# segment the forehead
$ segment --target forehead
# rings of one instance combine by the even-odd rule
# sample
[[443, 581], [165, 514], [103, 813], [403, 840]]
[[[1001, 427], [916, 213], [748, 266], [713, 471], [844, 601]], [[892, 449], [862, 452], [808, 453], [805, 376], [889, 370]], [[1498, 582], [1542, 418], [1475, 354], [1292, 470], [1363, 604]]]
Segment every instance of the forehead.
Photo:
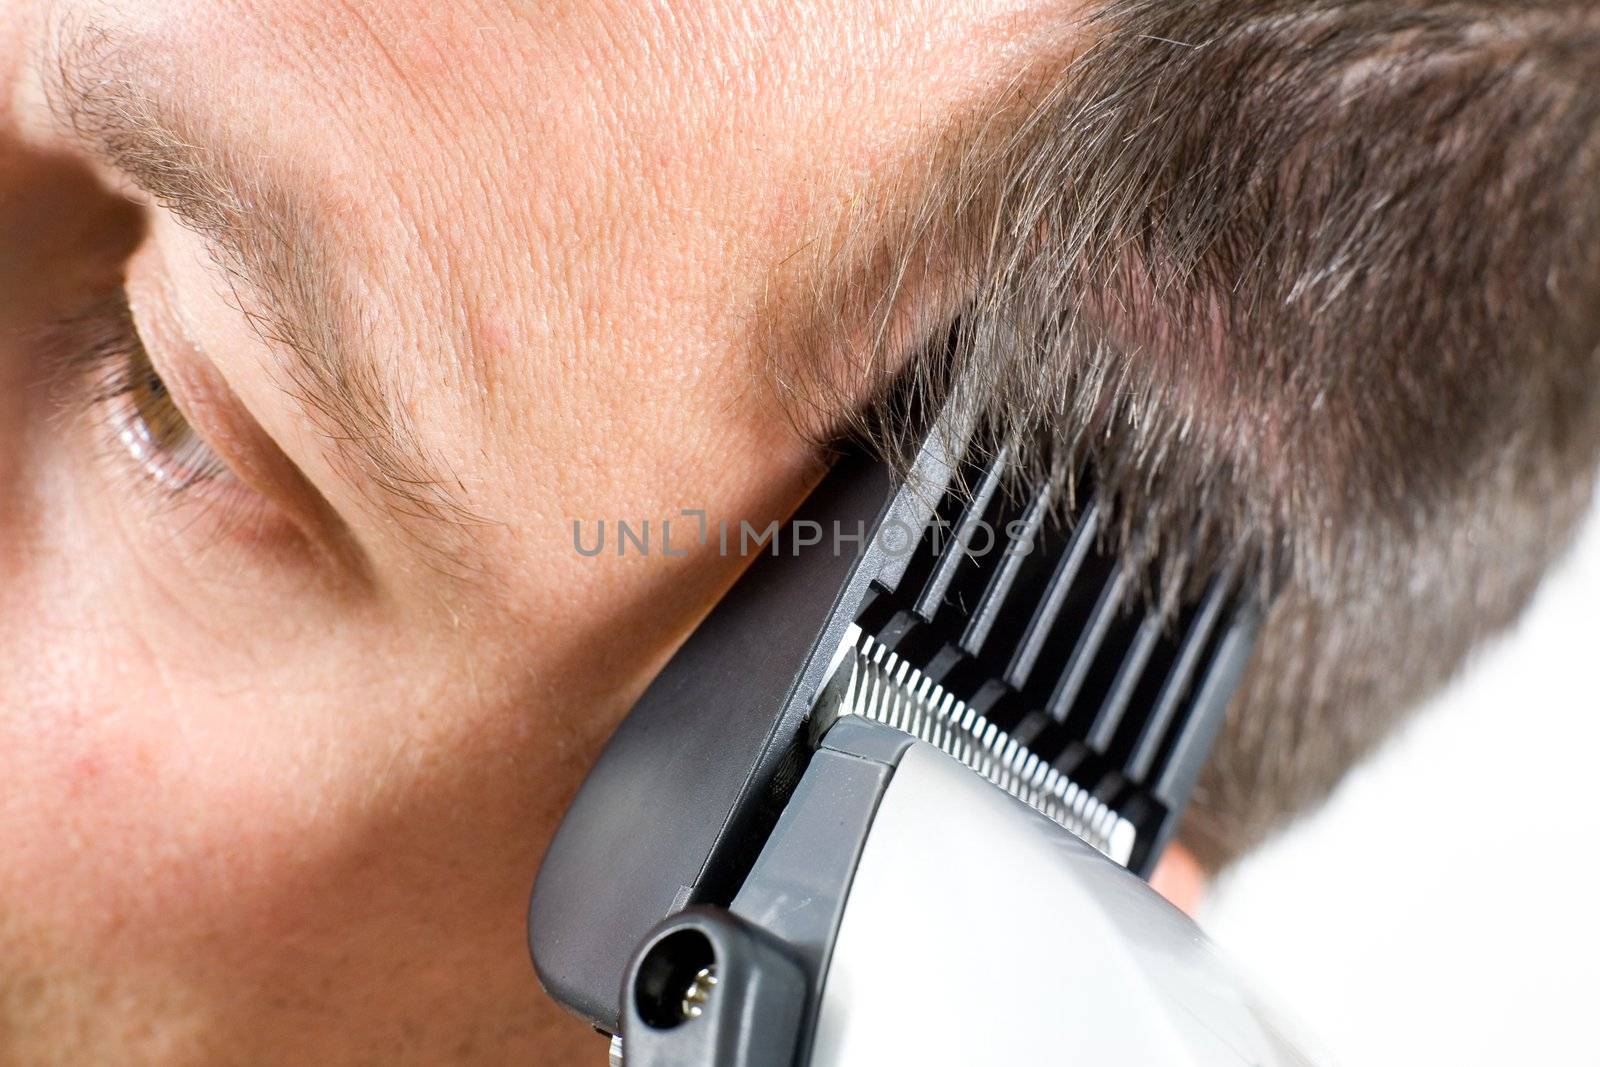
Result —
[[[599, 512], [580, 497], [608, 484], [562, 483], [561, 470], [647, 469], [636, 454], [660, 449], [661, 430], [725, 411], [695, 409], [696, 402], [727, 407], [727, 393], [683, 387], [707, 372], [751, 377], [716, 295], [716, 272], [737, 258], [716, 256], [717, 228], [681, 192], [699, 184], [664, 177], [705, 164], [705, 152], [674, 151], [670, 142], [692, 121], [665, 69], [645, 77], [643, 62], [604, 72], [596, 66], [618, 52], [616, 35], [560, 45], [524, 18], [497, 27], [457, 11], [405, 21], [393, 7], [369, 11], [318, 4], [299, 9], [221, 8], [197, 19], [176, 4], [63, 20], [59, 58], [79, 85], [107, 78], [123, 118], [147, 111], [175, 134], [164, 147], [195, 145], [228, 194], [234, 188], [283, 190], [266, 201], [295, 203], [322, 281], [346, 297], [344, 364], [368, 362], [422, 447], [443, 461], [428, 466], [459, 473], [473, 514], [526, 527], [532, 518], [517, 506], [554, 499], [577, 513]], [[312, 447], [252, 367], [276, 362], [237, 332], [211, 335], [211, 355], [265, 423]], [[259, 195], [241, 213], [250, 230], [278, 232]], [[318, 407], [301, 389], [295, 397], [306, 417]], [[352, 347], [372, 352], [373, 359], [350, 358]]]
[[[231, 122], [269, 130], [309, 152], [394, 158], [392, 178], [452, 157], [474, 172], [535, 162], [558, 174], [601, 160], [624, 173], [655, 172], [658, 200], [687, 190], [671, 184], [684, 170], [732, 155], [743, 171], [778, 164], [838, 182], [862, 175], [931, 135], [950, 115], [1019, 71], [1026, 45], [1043, 36], [1071, 37], [1070, 18], [1027, 16], [1025, 0], [955, 0], [897, 3], [826, 0], [804, 5], [758, 0], [463, 0], [446, 4], [401, 0], [280, 0], [146, 0], [117, 9], [65, 0], [63, 22], [92, 18], [132, 42], [175, 82], [189, 82], [228, 111]], [[538, 182], [541, 173], [522, 172], [521, 180]], [[608, 177], [591, 169], [588, 185]]]
[[935, 20], [923, 6], [849, 3], [587, 3], [187, 3], [148, 0], [129, 10], [91, 13], [150, 82], [244, 159], [269, 160], [323, 207], [329, 260], [352, 276], [374, 339], [414, 402], [417, 426], [459, 453], [450, 467], [473, 472], [483, 453], [563, 447], [579, 469], [659, 468], [663, 431], [714, 458], [719, 425], [756, 418], [748, 384], [761, 376], [750, 328], [770, 300], [771, 270], [827, 230], [827, 215], [861, 196], [884, 167], [908, 155], [990, 81], [1006, 79], [1006, 55], [1022, 33], [1002, 2], [945, 6]]
[[[549, 313], [556, 307], [603, 319], [594, 289], [632, 284], [632, 314], [663, 314], [706, 278], [716, 252], [731, 262], [743, 238], [762, 237], [774, 249], [799, 237], [794, 211], [798, 192], [871, 170], [871, 161], [827, 144], [814, 114], [841, 106], [833, 90], [802, 94], [796, 87], [823, 70], [848, 80], [848, 72], [827, 66], [815, 25], [788, 15], [753, 24], [711, 4], [306, 3], [197, 5], [159, 0], [113, 16], [93, 16], [161, 93], [201, 119], [198, 123], [289, 172], [351, 226], [342, 237], [389, 274], [433, 272], [440, 286], [406, 295], [409, 310], [431, 291], [515, 274], [528, 311]], [[530, 280], [551, 290], [528, 294]]]

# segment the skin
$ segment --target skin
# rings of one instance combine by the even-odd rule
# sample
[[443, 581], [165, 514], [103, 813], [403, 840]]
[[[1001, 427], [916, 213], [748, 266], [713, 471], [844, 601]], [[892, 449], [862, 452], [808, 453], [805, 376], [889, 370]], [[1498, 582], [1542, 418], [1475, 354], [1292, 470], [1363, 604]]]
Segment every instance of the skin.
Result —
[[[820, 473], [813, 450], [791, 429], [752, 340], [789, 306], [781, 265], [1045, 49], [1061, 47], [1025, 0], [792, 5], [708, 0], [661, 3], [9, 3], [0, 26], [0, 792], [0, 1062], [208, 1063], [596, 1062], [601, 1045], [539, 993], [523, 944], [525, 894], [558, 816], [611, 727], [742, 564], [710, 553], [584, 558], [572, 550], [571, 520], [660, 518], [688, 506], [762, 525], [791, 511]], [[325, 256], [360, 293], [371, 339], [422, 441], [457, 479], [466, 512], [443, 519], [443, 555], [341, 456], [306, 396], [284, 387], [283, 358], [240, 311], [251, 303], [203, 241], [51, 113], [49, 35], [88, 15], [146, 68], [148, 84], [246, 157], [279, 160], [325, 217]], [[105, 409], [36, 337], [123, 277], [150, 362], [226, 473], [168, 500], [105, 430]]]

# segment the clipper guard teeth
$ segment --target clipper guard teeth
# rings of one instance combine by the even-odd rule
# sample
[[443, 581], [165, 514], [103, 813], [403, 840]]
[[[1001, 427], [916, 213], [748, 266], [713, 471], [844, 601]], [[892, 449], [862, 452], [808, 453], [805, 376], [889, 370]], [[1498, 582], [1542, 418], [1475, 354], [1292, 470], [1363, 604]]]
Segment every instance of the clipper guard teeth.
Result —
[[1065, 826], [1125, 866], [1147, 876], [1174, 832], [1253, 642], [1256, 614], [1232, 574], [1216, 575], [1198, 599], [1164, 615], [1141, 594], [1141, 576], [1101, 546], [1102, 515], [1089, 475], [1078, 479], [1078, 509], [1062, 519], [1060, 483], [1029, 484], [1008, 470], [1008, 451], [967, 458], [949, 467], [912, 551], [873, 580], [843, 644], [836, 667], [850, 671], [848, 697], [831, 685], [821, 715], [856, 714], [893, 724], [938, 746]]

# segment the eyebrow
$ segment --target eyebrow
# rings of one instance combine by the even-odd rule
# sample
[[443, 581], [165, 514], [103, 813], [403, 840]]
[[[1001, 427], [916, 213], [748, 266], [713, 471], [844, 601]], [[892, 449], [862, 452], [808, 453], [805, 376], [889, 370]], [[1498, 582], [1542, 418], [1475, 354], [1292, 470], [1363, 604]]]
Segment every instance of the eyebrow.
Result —
[[361, 306], [327, 254], [325, 235], [333, 232], [287, 175], [229, 147], [226, 137], [203, 131], [195, 115], [161, 96], [154, 79], [143, 78], [130, 52], [101, 27], [84, 25], [55, 35], [47, 94], [58, 119], [205, 241], [235, 288], [238, 307], [264, 342], [282, 357], [283, 386], [332, 445], [334, 471], [363, 497], [377, 504], [432, 555], [456, 560], [462, 532], [483, 522], [469, 508], [463, 483], [425, 444], [392, 377], [385, 373], [362, 324]]

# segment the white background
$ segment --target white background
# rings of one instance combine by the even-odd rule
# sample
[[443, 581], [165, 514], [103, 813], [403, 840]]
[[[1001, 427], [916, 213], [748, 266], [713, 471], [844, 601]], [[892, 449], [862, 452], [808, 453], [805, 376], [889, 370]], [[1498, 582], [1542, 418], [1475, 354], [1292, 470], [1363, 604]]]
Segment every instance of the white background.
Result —
[[1388, 1065], [1600, 1065], [1600, 514], [1596, 510], [1565, 563], [1552, 572], [1519, 627], [1487, 649], [1388, 746], [1347, 780], [1327, 807], [1241, 863], [1216, 886], [1201, 921], [1265, 994], [1302, 1022], [1331, 1062], [1356, 1067]]

